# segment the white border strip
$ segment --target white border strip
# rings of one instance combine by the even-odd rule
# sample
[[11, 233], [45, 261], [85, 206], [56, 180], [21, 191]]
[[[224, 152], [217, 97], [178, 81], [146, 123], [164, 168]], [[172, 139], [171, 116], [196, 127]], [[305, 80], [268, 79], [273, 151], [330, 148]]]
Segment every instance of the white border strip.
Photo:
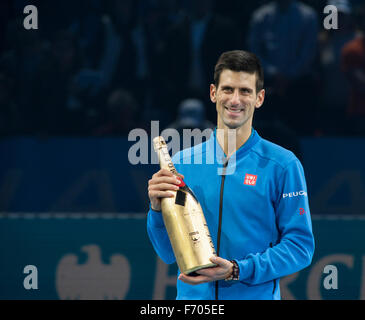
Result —
[[53, 212], [47, 213], [33, 213], [23, 212], [19, 213], [9, 212], [0, 212], [0, 219], [20, 219], [33, 220], [38, 219], [42, 220], [53, 219], [61, 220], [70, 219], [74, 220], [83, 219], [95, 220], [96, 219], [105, 219], [109, 220], [114, 219], [144, 219], [147, 217], [147, 213], [67, 213], [57, 212], [51, 213]]

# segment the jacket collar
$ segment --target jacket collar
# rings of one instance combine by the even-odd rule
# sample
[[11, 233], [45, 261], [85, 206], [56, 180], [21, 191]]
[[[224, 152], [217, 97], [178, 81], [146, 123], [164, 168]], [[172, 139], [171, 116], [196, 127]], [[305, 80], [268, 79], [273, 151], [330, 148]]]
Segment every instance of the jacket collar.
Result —
[[[226, 160], [226, 156], [217, 139], [216, 134], [217, 127], [215, 127], [213, 132], [210, 137], [207, 141], [207, 150], [208, 152], [212, 152], [212, 150], [215, 154], [215, 160], [219, 163], [223, 165], [223, 164]], [[248, 140], [237, 150], [236, 150], [234, 154], [232, 154], [230, 158], [234, 158], [239, 159], [241, 158], [249, 152], [252, 148], [260, 139], [260, 137], [255, 129], [252, 126], [252, 131], [250, 136]]]

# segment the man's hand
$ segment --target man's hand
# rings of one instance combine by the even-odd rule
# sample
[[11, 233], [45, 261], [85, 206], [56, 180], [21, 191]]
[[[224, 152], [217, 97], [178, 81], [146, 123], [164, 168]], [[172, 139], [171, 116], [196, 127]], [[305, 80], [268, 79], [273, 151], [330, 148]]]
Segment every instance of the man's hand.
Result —
[[195, 272], [199, 274], [198, 276], [189, 276], [183, 273], [180, 274], [178, 279], [186, 283], [193, 285], [214, 281], [221, 280], [226, 278], [232, 274], [233, 264], [228, 260], [224, 259], [220, 257], [213, 257], [209, 260], [218, 265], [215, 267], [202, 269]]
[[[169, 192], [170, 189], [175, 191], [179, 189], [178, 185], [181, 184], [181, 181], [177, 179], [177, 177], [167, 169], [161, 169], [156, 173], [152, 177], [148, 182], [148, 194], [151, 204], [152, 209], [156, 211], [161, 211], [161, 198], [168, 197], [172, 197], [175, 195]], [[179, 173], [179, 175], [183, 180], [184, 176]]]

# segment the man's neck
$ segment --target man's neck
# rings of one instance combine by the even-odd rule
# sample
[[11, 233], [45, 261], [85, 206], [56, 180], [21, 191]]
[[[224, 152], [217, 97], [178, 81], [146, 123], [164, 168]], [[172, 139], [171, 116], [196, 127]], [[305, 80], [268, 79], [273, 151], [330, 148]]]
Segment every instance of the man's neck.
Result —
[[[228, 127], [223, 127], [217, 126], [217, 139], [219, 144], [227, 157], [228, 158], [247, 142], [252, 132], [252, 128], [251, 123], [247, 123], [249, 124], [236, 129], [228, 129]], [[235, 145], [234, 143], [235, 140]]]

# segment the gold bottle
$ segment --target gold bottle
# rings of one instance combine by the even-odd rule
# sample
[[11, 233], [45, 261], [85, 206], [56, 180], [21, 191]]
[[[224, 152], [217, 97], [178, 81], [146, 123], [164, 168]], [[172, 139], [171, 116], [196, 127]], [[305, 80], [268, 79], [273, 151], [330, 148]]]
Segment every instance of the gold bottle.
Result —
[[195, 271], [205, 268], [217, 266], [209, 260], [211, 257], [216, 255], [213, 243], [210, 234], [202, 209], [198, 200], [192, 191], [184, 182], [178, 174], [173, 164], [165, 141], [163, 137], [160, 136], [153, 139], [154, 149], [158, 155], [160, 167], [170, 170], [181, 182], [179, 190], [169, 192], [174, 192], [174, 197], [166, 198], [161, 198], [161, 209], [164, 222], [180, 271], [191, 276], [196, 276]]

